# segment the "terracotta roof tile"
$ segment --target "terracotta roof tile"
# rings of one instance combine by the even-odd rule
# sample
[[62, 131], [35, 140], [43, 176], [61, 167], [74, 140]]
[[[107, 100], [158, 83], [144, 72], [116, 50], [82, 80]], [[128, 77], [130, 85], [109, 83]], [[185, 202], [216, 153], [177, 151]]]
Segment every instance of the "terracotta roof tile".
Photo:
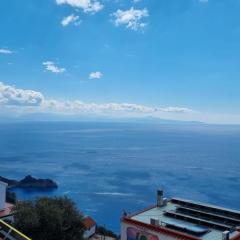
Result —
[[83, 223], [86, 229], [92, 228], [92, 227], [96, 225], [96, 223], [94, 219], [90, 217], [87, 217], [83, 219]]

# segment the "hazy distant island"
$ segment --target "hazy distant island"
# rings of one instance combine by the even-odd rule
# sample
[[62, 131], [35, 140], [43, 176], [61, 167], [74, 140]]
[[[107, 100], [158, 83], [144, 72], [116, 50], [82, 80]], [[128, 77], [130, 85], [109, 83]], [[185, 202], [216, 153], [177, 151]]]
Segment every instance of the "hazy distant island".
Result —
[[54, 188], [57, 188], [58, 186], [56, 182], [50, 179], [39, 179], [35, 178], [30, 175], [28, 175], [19, 181], [11, 179], [7, 179], [7, 178], [0, 176], [0, 181], [7, 183], [9, 188], [32, 188], [44, 190], [46, 189], [46, 190]]

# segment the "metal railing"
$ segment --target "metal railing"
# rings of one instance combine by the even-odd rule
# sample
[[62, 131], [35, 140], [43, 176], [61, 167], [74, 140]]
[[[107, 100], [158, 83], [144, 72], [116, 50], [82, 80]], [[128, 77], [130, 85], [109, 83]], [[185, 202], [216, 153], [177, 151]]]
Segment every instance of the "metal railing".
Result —
[[29, 238], [7, 223], [0, 219], [0, 239], [7, 240], [33, 240]]

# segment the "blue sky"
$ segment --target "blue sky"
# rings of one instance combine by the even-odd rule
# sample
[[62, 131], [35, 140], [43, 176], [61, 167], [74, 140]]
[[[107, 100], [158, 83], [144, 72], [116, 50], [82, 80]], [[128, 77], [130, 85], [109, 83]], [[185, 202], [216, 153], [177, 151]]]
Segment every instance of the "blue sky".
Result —
[[168, 119], [189, 120], [223, 123], [240, 123], [240, 80], [239, 62], [240, 58], [240, 0], [108, 0], [30, 0], [26, 1], [12, 0], [2, 0], [0, 4], [0, 107], [5, 114], [16, 112], [30, 113], [35, 112], [52, 112], [82, 115], [99, 115], [115, 117], [150, 116]]

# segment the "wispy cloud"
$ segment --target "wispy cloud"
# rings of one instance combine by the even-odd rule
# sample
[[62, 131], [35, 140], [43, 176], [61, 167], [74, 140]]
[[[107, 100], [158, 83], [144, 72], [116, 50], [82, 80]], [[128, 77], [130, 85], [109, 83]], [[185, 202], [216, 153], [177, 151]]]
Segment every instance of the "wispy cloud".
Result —
[[141, 10], [139, 9], [134, 9], [133, 7], [128, 10], [124, 11], [119, 9], [114, 13], [112, 14], [114, 18], [114, 22], [116, 26], [124, 25], [128, 28], [136, 31], [137, 30], [142, 29], [147, 25], [145, 24], [147, 23], [143, 22], [143, 18], [145, 18], [149, 16], [148, 10], [145, 8]]
[[46, 61], [42, 63], [45, 67], [46, 70], [51, 72], [54, 73], [62, 73], [66, 71], [66, 69], [64, 68], [60, 68], [56, 66], [54, 62], [50, 61]]
[[89, 75], [89, 79], [99, 79], [103, 77], [103, 74], [99, 71], [95, 71], [97, 72], [91, 72]]
[[79, 21], [79, 16], [72, 14], [71, 15], [64, 17], [61, 22], [62, 26], [65, 26], [63, 27], [67, 26], [72, 23], [73, 24], [76, 26], [80, 25], [81, 21], [80, 19]]
[[94, 13], [98, 12], [103, 9], [103, 6], [100, 1], [94, 0], [56, 0], [56, 3], [59, 5], [66, 4], [73, 7], [78, 8], [84, 9], [82, 10], [85, 12]]
[[53, 99], [48, 99], [40, 92], [35, 91], [16, 88], [15, 86], [10, 86], [0, 82], [0, 108], [15, 109], [19, 112], [27, 113], [31, 112], [35, 112], [56, 113], [66, 115], [66, 114], [75, 115], [90, 115], [94, 114], [95, 115], [124, 117], [125, 116], [154, 116], [158, 117], [159, 114], [166, 113], [183, 114], [187, 114], [195, 112], [189, 108], [183, 107], [152, 107], [138, 104], [130, 103], [106, 103], [102, 104], [92, 103], [85, 103], [79, 100], [71, 101], [61, 101]]
[[130, 113], [149, 114], [161, 112], [170, 113], [190, 113], [194, 111], [188, 108], [172, 107], [168, 107], [164, 108], [158, 107], [151, 107], [143, 105], [128, 103], [107, 103], [103, 104], [91, 103], [85, 103], [81, 101], [77, 100], [73, 101], [62, 101], [50, 100], [46, 100], [44, 105], [45, 107], [46, 108], [54, 111], [58, 111], [66, 113], [68, 112], [71, 113], [88, 113], [111, 114], [115, 112]]
[[14, 52], [10, 50], [9, 49], [1, 48], [0, 48], [0, 54], [11, 54]]

